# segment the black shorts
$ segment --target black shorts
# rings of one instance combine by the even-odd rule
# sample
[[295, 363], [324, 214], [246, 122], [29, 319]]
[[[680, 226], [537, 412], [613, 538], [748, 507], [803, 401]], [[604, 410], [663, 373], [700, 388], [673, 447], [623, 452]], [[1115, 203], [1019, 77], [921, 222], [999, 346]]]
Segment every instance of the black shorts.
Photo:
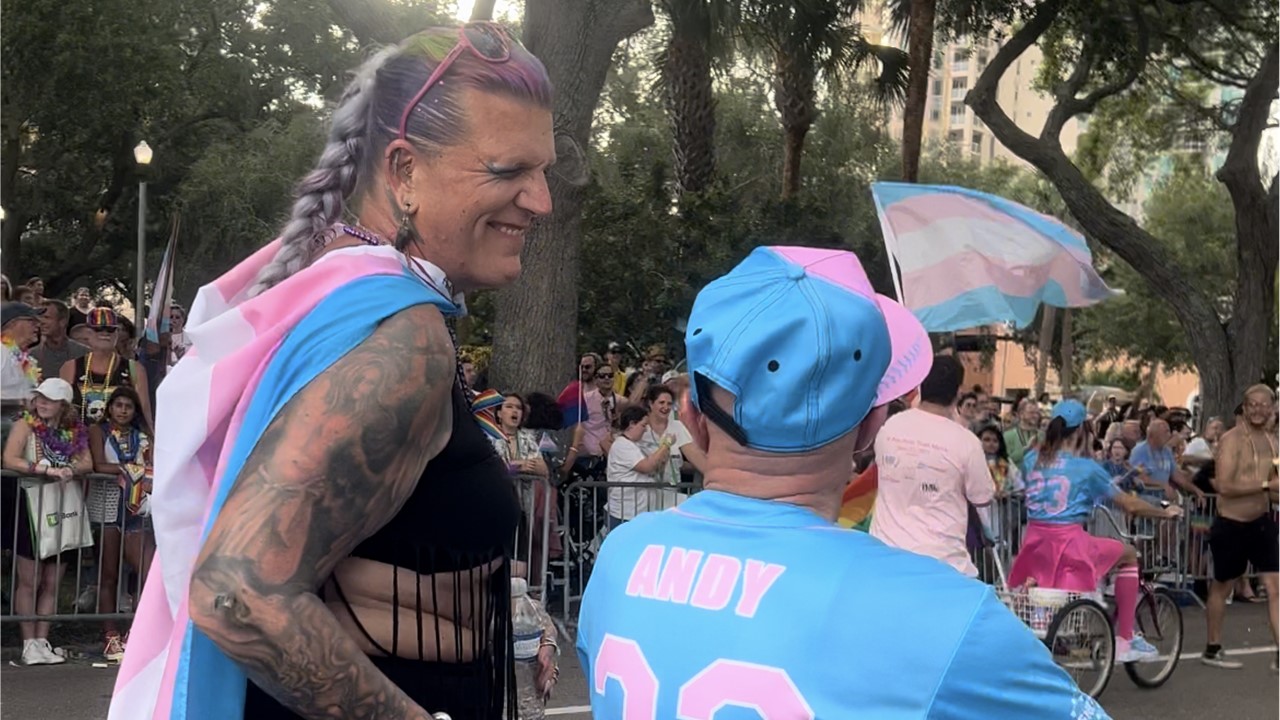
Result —
[[1230, 582], [1244, 575], [1250, 562], [1257, 573], [1276, 573], [1280, 564], [1280, 549], [1277, 545], [1280, 534], [1274, 516], [1269, 513], [1249, 522], [1241, 522], [1221, 517], [1216, 518], [1210, 531], [1209, 542], [1214, 568], [1214, 579], [1219, 582]]

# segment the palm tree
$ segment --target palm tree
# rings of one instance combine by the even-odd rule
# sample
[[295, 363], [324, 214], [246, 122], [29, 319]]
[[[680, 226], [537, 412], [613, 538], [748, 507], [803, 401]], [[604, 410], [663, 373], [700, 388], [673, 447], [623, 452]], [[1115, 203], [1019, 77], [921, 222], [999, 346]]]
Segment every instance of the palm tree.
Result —
[[933, 46], [936, 0], [893, 0], [895, 16], [907, 11], [906, 25], [909, 60], [909, 74], [904, 105], [904, 118], [902, 148], [903, 158], [903, 179], [907, 182], [917, 182], [922, 143], [923, 124], [926, 107]]
[[775, 106], [780, 115], [784, 131], [783, 199], [793, 198], [800, 188], [801, 160], [806, 136], [817, 116], [817, 87], [820, 76], [833, 86], [852, 79], [857, 71], [866, 67], [874, 60], [880, 64], [880, 71], [872, 83], [878, 97], [888, 100], [900, 98], [906, 83], [906, 55], [900, 49], [870, 44], [862, 35], [860, 25], [853, 19], [862, 8], [863, 0], [747, 0], [744, 4], [742, 20], [746, 43], [770, 54], [774, 70], [773, 89]]
[[[904, 118], [902, 146], [903, 160], [903, 179], [908, 182], [917, 182], [921, 152], [924, 116], [926, 108], [935, 35], [940, 32], [951, 38], [990, 30], [992, 23], [1007, 14], [1011, 3], [1004, 0], [888, 0], [887, 4], [892, 26], [897, 34], [906, 36], [909, 56], [909, 75], [904, 106]], [[937, 19], [942, 16], [941, 28]]]
[[659, 82], [674, 141], [675, 173], [679, 191], [683, 194], [701, 192], [711, 183], [715, 172], [714, 138], [716, 125], [714, 96], [712, 89], [712, 66], [718, 60], [726, 56], [737, 21], [740, 2], [736, 0], [659, 0], [658, 5], [670, 21], [670, 31], [656, 64], [659, 71]]

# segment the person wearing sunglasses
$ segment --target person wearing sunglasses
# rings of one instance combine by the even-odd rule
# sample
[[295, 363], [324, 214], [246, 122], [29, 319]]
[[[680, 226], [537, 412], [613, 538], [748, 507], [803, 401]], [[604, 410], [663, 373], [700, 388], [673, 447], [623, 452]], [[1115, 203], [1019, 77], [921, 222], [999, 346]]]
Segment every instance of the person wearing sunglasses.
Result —
[[[186, 718], [388, 718], [425, 720], [438, 711], [469, 720], [512, 717], [516, 708], [511, 655], [511, 559], [520, 510], [504, 465], [470, 411], [448, 318], [463, 315], [465, 292], [505, 286], [518, 278], [525, 236], [534, 220], [552, 211], [546, 172], [555, 159], [551, 85], [543, 65], [499, 25], [473, 22], [460, 28], [431, 28], [376, 53], [357, 71], [335, 108], [317, 166], [300, 181], [290, 217], [275, 241], [200, 292], [188, 321], [193, 346], [160, 389], [161, 425], [153, 502], [158, 556], [135, 622], [109, 716], [114, 720], [180, 715]], [[549, 693], [556, 677], [554, 641], [539, 651], [541, 692]]]

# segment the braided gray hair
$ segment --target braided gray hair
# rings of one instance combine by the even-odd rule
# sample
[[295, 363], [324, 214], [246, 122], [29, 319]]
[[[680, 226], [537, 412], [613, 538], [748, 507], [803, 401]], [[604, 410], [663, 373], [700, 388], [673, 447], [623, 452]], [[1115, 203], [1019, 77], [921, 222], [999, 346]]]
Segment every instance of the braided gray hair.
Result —
[[346, 201], [356, 190], [368, 150], [374, 94], [373, 89], [378, 71], [386, 61], [398, 53], [399, 48], [393, 45], [383, 49], [366, 61], [356, 72], [333, 112], [327, 143], [315, 167], [299, 184], [290, 217], [280, 235], [281, 246], [273, 260], [261, 270], [250, 295], [258, 295], [312, 263], [317, 252], [317, 238], [342, 218]]
[[[415, 97], [437, 66], [458, 41], [458, 28], [429, 28], [375, 54], [358, 69], [333, 112], [328, 141], [315, 168], [300, 182], [290, 217], [280, 235], [281, 246], [274, 258], [261, 270], [250, 295], [258, 295], [309, 265], [324, 248], [320, 238], [342, 219], [349, 198], [357, 198], [378, 175], [379, 154], [399, 133], [399, 122], [409, 98]], [[465, 53], [457, 57], [449, 72], [453, 81], [437, 83], [413, 108], [406, 127], [406, 138], [421, 149], [454, 145], [466, 135], [467, 125], [461, 102], [461, 89], [467, 87], [531, 102], [550, 111], [553, 92], [543, 64], [518, 43], [513, 43], [508, 61], [494, 64]]]

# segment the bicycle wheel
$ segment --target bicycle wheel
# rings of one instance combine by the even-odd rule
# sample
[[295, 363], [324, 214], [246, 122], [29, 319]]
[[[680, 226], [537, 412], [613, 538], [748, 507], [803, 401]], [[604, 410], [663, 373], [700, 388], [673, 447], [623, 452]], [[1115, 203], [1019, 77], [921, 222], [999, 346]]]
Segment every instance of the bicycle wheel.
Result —
[[1113, 626], [1107, 611], [1095, 601], [1081, 598], [1066, 605], [1055, 614], [1046, 634], [1045, 641], [1056, 663], [1069, 674], [1081, 690], [1095, 699], [1099, 698], [1109, 682], [1114, 669], [1115, 653], [1115, 638]]
[[1184, 639], [1182, 611], [1171, 593], [1163, 588], [1159, 588], [1152, 592], [1144, 592], [1138, 603], [1135, 627], [1160, 653], [1156, 661], [1141, 663], [1125, 663], [1125, 669], [1131, 680], [1140, 687], [1150, 689], [1163, 685], [1173, 673], [1179, 661]]

